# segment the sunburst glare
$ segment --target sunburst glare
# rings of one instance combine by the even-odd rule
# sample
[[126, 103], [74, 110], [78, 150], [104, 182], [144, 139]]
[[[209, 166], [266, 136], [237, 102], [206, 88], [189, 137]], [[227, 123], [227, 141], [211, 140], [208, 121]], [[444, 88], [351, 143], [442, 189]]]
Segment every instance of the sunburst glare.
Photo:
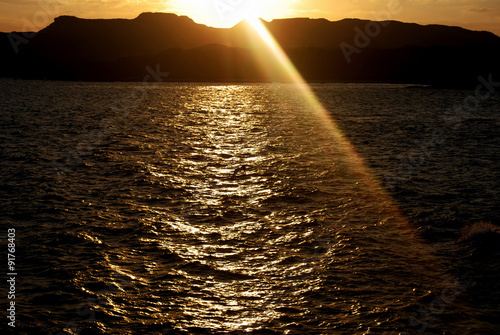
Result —
[[233, 26], [245, 19], [251, 19], [259, 17], [267, 19], [271, 19], [275, 17], [281, 17], [290, 11], [290, 2], [283, 0], [233, 0], [229, 1], [217, 0], [174, 0], [169, 3], [169, 9], [173, 9], [175, 12], [187, 15], [197, 22], [211, 26], [224, 28], [228, 28]]

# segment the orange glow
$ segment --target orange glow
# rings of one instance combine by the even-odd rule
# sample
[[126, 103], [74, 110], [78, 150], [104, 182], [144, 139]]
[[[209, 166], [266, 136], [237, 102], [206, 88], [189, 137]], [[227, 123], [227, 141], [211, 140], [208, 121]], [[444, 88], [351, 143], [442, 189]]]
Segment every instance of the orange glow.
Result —
[[277, 0], [230, 0], [209, 0], [205, 1], [193, 0], [174, 0], [169, 2], [169, 8], [180, 14], [188, 16], [197, 22], [215, 27], [225, 28], [229, 28], [235, 25], [245, 19], [252, 19], [260, 17], [270, 20], [278, 17], [282, 17], [290, 8], [289, 1]]
[[373, 19], [378, 20], [391, 19], [406, 22], [414, 22], [422, 24], [437, 24], [456, 25], [475, 30], [489, 30], [500, 36], [500, 22], [499, 18], [500, 2], [493, 0], [469, 0], [466, 5], [463, 1], [428, 1], [410, 2], [401, 0], [381, 1], [364, 0], [358, 1], [326, 0], [171, 0], [164, 1], [156, 0], [127, 0], [122, 3], [96, 0], [66, 1], [0, 1], [0, 32], [21, 31], [37, 31], [49, 25], [55, 17], [62, 15], [72, 15], [83, 18], [124, 18], [133, 19], [143, 12], [168, 12], [188, 16], [199, 23], [217, 27], [231, 27], [243, 19], [256, 15], [268, 21], [275, 19], [297, 17], [325, 18], [334, 21], [347, 18]]

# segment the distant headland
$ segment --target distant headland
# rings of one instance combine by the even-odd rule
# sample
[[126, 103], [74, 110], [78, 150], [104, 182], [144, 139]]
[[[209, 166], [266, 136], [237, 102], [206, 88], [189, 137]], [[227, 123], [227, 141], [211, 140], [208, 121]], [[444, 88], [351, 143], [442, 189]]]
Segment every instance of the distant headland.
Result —
[[[280, 75], [257, 61], [258, 44], [243, 22], [231, 28], [214, 28], [196, 23], [188, 17], [165, 13], [144, 13], [133, 19], [82, 19], [70, 16], [57, 17], [52, 24], [36, 33], [0, 33], [0, 76], [13, 78], [94, 81], [142, 81], [146, 67], [159, 68], [168, 72], [170, 81], [223, 82], [259, 82], [280, 81]], [[332, 22], [325, 19], [298, 18], [261, 21], [284, 50], [306, 80], [312, 82], [387, 82], [450, 86], [471, 86], [479, 75], [500, 74], [500, 38], [493, 33], [440, 25], [422, 25], [392, 21], [373, 21], [350, 19]]]

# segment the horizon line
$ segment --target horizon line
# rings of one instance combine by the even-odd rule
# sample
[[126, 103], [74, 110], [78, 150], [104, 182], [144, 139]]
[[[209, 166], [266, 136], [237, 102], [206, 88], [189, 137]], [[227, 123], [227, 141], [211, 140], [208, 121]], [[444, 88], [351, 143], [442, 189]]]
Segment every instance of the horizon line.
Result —
[[[56, 19], [63, 17], [69, 17], [84, 20], [125, 20], [132, 21], [138, 19], [141, 15], [148, 14], [161, 14], [174, 15], [178, 17], [186, 17], [196, 24], [217, 29], [232, 29], [248, 19], [242, 20], [230, 27], [219, 27], [199, 22], [187, 15], [183, 15], [171, 12], [143, 12], [132, 18], [114, 17], [116, 18], [88, 18], [65, 14], [54, 17], [53, 22], [37, 31], [28, 30], [24, 31], [18, 31], [16, 30], [8, 32], [4, 31], [0, 31], [1, 34], [22, 33], [37, 33], [45, 29], [54, 23]], [[488, 32], [500, 38], [500, 35], [488, 30], [475, 30], [456, 25], [451, 25], [436, 23], [429, 23], [425, 24], [416, 22], [408, 22], [397, 20], [377, 20], [348, 17], [338, 20], [330, 20], [326, 18], [296, 17], [292, 17], [276, 18], [269, 21], [261, 17], [257, 18], [267, 23], [271, 23], [275, 21], [304, 19], [305, 20], [324, 20], [333, 23], [349, 20], [354, 20], [372, 22], [396, 22], [406, 24], [413, 24], [425, 27], [426, 26], [440, 26], [456, 28], [460, 28], [468, 31], [479, 32]]]

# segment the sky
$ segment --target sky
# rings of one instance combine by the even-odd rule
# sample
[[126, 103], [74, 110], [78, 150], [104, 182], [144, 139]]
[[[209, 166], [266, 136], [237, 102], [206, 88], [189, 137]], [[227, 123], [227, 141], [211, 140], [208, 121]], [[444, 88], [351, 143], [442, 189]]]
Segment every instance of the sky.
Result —
[[197, 22], [213, 26], [224, 27], [232, 26], [248, 15], [259, 16], [269, 21], [276, 18], [297, 17], [325, 18], [333, 21], [345, 18], [376, 19], [387, 19], [424, 24], [436, 24], [455, 25], [474, 30], [489, 30], [500, 36], [500, 0], [0, 0], [0, 32], [19, 31], [38, 31], [53, 22], [54, 17], [62, 15], [71, 15], [84, 18], [134, 18], [143, 12], [171, 12], [181, 15], [187, 15]]

